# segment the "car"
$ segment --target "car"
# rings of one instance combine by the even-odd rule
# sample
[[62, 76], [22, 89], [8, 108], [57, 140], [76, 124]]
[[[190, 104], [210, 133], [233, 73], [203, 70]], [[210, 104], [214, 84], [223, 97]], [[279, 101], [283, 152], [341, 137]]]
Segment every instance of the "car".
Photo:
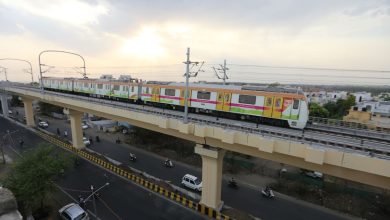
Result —
[[182, 179], [181, 184], [188, 188], [195, 190], [199, 192], [203, 191], [202, 190], [202, 182], [195, 176], [189, 174], [185, 174]]
[[49, 126], [47, 122], [43, 121], [42, 121], [38, 123], [38, 126], [42, 128], [47, 128]]
[[62, 220], [89, 220], [89, 216], [88, 213], [77, 204], [73, 203], [71, 203], [59, 209], [59, 214]]
[[8, 110], [8, 114], [12, 114], [13, 112], [10, 110]]
[[321, 172], [313, 171], [308, 171], [304, 173], [306, 174], [304, 175], [317, 179], [321, 179], [323, 178], [323, 174]]
[[85, 146], [89, 146], [91, 143], [89, 139], [85, 137], [83, 137], [83, 144], [84, 142]]
[[90, 127], [86, 124], [84, 122], [82, 125], [82, 129], [84, 130]]

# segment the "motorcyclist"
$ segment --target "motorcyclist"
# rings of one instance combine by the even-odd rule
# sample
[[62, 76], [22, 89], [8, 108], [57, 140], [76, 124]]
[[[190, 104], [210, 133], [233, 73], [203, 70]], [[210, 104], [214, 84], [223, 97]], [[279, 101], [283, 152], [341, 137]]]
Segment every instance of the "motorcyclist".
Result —
[[230, 177], [232, 178], [229, 180], [229, 185], [234, 187], [238, 185], [237, 184], [234, 177]]
[[135, 154], [131, 153], [129, 155], [131, 161], [132, 159], [132, 161], [136, 159], [136, 158]]
[[172, 161], [170, 159], [166, 158], [164, 163], [165, 163], [166, 166], [171, 166], [169, 167], [173, 166]]

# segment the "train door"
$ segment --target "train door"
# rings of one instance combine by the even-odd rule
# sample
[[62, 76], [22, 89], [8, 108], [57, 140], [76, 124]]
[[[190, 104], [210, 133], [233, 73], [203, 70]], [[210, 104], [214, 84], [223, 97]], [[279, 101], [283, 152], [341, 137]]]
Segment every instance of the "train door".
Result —
[[264, 100], [265, 100], [264, 103], [264, 107], [263, 116], [266, 117], [271, 117], [272, 115], [273, 101], [273, 97], [271, 96], [266, 96]]
[[292, 104], [293, 100], [290, 98], [283, 98], [283, 102], [282, 117], [284, 119], [290, 119], [290, 116], [292, 108]]
[[275, 97], [274, 100], [272, 116], [274, 118], [281, 118], [283, 107], [283, 98], [281, 97]]
[[226, 112], [230, 111], [231, 102], [232, 94], [230, 93], [224, 93], [224, 98], [223, 107], [223, 111], [228, 111]]
[[299, 118], [300, 101], [299, 99], [294, 99], [293, 102], [293, 104], [291, 112], [291, 119], [296, 120], [300, 119]]
[[154, 102], [159, 102], [160, 94], [160, 88], [156, 87], [154, 87], [152, 88], [152, 92], [151, 101]]
[[224, 100], [224, 94], [221, 92], [219, 92], [217, 96], [217, 101], [216, 110], [221, 111], [223, 110]]

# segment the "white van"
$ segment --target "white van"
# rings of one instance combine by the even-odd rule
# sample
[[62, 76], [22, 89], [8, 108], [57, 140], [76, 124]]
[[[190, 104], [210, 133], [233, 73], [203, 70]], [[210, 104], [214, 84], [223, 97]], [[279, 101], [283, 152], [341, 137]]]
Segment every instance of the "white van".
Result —
[[192, 175], [188, 174], [186, 174], [182, 179], [182, 180], [181, 184], [187, 187], [200, 192], [202, 191], [202, 182], [196, 177]]

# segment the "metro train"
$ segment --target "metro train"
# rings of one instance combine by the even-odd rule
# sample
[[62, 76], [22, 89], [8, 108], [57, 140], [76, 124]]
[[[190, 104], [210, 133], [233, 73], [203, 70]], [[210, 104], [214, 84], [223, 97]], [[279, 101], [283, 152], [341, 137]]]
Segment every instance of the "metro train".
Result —
[[[305, 96], [301, 90], [294, 89], [253, 86], [222, 85], [216, 84], [193, 83], [189, 83], [189, 98], [188, 100], [189, 112], [212, 115], [216, 117], [223, 117], [240, 120], [248, 120], [257, 123], [262, 123], [291, 128], [303, 129], [306, 125], [309, 113], [308, 108], [308, 104]], [[141, 81], [129, 80], [98, 79], [82, 78], [70, 78], [42, 77], [44, 89], [59, 92], [114, 100], [139, 104], [145, 104], [157, 107], [179, 110], [184, 110], [185, 83], [159, 82], [151, 81], [145, 82]]]

